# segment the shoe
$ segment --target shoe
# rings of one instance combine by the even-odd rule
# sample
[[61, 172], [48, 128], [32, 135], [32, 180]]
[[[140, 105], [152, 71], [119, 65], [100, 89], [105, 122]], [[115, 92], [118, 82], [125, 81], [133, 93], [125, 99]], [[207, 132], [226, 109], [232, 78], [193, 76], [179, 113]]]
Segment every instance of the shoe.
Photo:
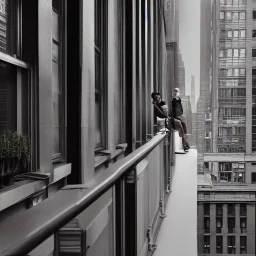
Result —
[[188, 152], [190, 148], [189, 146], [185, 146], [184, 149], [185, 152]]

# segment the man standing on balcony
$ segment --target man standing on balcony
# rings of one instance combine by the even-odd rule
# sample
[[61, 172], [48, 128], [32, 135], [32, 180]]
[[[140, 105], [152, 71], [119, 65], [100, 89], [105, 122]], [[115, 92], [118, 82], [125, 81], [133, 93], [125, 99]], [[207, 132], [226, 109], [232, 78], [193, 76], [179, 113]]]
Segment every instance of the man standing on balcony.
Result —
[[174, 97], [172, 100], [172, 107], [173, 117], [178, 120], [180, 120], [184, 133], [185, 141], [182, 137], [182, 143], [184, 150], [184, 151], [188, 151], [190, 149], [189, 142], [188, 144], [186, 133], [187, 135], [187, 128], [182, 115], [183, 115], [183, 109], [181, 101], [179, 88], [175, 88], [174, 91]]

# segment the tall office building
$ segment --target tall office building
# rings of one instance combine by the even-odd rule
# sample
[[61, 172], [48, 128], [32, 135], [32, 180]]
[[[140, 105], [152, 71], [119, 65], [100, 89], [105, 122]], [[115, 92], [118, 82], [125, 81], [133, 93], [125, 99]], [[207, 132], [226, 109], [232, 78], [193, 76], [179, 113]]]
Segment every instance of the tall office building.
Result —
[[183, 59], [182, 60], [182, 55], [179, 49], [179, 53], [178, 58], [179, 58], [178, 62], [179, 60], [178, 69], [178, 86], [180, 90], [180, 93], [181, 97], [185, 96], [186, 80], [185, 82], [186, 76], [185, 65]]
[[[212, 188], [198, 187], [198, 256], [208, 254], [215, 255], [219, 254], [250, 255], [255, 255], [255, 214], [256, 174], [255, 169], [256, 155], [250, 153], [256, 152], [256, 129], [255, 125], [256, 113], [253, 103], [256, 95], [256, 81], [254, 77], [256, 73], [256, 63], [254, 59], [256, 55], [256, 44], [254, 40], [256, 36], [256, 0], [214, 0], [212, 4], [212, 11], [208, 11], [207, 15], [212, 18], [212, 85], [210, 105], [212, 116], [212, 138], [211, 153], [204, 154], [205, 167], [212, 172]], [[201, 0], [205, 3], [209, 1]]]
[[195, 113], [196, 111], [196, 103], [195, 88], [195, 76], [192, 75], [191, 78], [191, 100], [192, 112]]

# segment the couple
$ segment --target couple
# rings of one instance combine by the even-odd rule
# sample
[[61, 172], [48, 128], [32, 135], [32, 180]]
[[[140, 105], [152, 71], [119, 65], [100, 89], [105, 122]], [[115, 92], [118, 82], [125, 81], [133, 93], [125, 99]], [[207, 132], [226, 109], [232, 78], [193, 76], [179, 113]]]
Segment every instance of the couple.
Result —
[[[182, 139], [182, 143], [184, 151], [188, 151], [190, 148], [186, 135], [187, 132], [186, 125], [182, 118], [183, 110], [181, 102], [181, 98], [179, 96], [179, 89], [175, 87], [174, 93], [174, 97], [172, 101], [172, 115], [174, 119], [174, 126], [179, 132], [179, 134]], [[155, 115], [159, 118], [167, 118], [167, 107], [165, 102], [161, 100], [161, 96], [160, 93], [152, 92], [151, 96], [153, 100]]]

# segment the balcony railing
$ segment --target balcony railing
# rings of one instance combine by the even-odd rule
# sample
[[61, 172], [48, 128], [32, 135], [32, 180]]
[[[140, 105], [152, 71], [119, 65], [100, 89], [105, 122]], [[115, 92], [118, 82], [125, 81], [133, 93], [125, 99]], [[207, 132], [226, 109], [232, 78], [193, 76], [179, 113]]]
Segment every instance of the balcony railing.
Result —
[[[148, 251], [153, 251], [157, 231], [162, 219], [165, 215], [165, 207], [170, 189], [172, 177], [171, 169], [172, 151], [171, 134], [158, 134], [147, 143], [114, 164], [94, 178], [91, 186], [81, 185], [66, 186], [55, 194], [32, 208], [21, 212], [18, 216], [14, 216], [0, 223], [1, 236], [0, 243], [0, 255], [26, 255], [34, 249], [44, 245], [46, 239], [51, 245], [55, 255], [75, 255], [82, 255], [94, 253], [102, 256], [104, 251], [109, 255], [126, 255], [130, 256], [141, 255]], [[29, 255], [39, 255], [35, 252]]]

